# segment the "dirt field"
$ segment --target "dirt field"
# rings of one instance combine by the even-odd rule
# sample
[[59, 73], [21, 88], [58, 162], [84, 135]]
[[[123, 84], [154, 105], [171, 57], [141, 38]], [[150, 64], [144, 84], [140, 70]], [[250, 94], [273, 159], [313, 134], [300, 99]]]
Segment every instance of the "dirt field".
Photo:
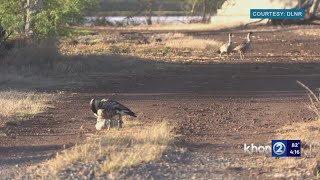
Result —
[[[304, 90], [295, 81], [300, 80], [306, 84], [313, 90], [320, 87], [319, 40], [320, 27], [316, 26], [294, 26], [281, 28], [261, 27], [255, 27], [251, 29], [233, 29], [208, 32], [188, 32], [187, 36], [210, 40], [225, 41], [227, 32], [231, 31], [236, 35], [235, 41], [240, 42], [250, 30], [254, 32], [253, 41], [254, 51], [248, 55], [246, 60], [240, 61], [237, 53], [228, 61], [218, 59], [216, 54], [206, 58], [200, 57], [192, 59], [192, 63], [184, 63], [165, 61], [161, 66], [157, 65], [154, 71], [147, 71], [134, 77], [121, 75], [111, 80], [109, 73], [91, 74], [90, 79], [91, 83], [84, 86], [61, 90], [61, 86], [36, 89], [40, 92], [50, 92], [61, 96], [47, 112], [40, 114], [29, 120], [16, 124], [10, 124], [2, 128], [0, 132], [9, 134], [0, 137], [0, 170], [1, 177], [24, 177], [23, 173], [17, 174], [17, 168], [22, 172], [28, 167], [44, 161], [54, 156], [56, 152], [71, 146], [85, 138], [86, 134], [95, 133], [94, 125], [96, 120], [90, 111], [89, 104], [91, 98], [102, 98], [109, 97], [125, 104], [138, 114], [138, 120], [148, 123], [158, 119], [166, 119], [175, 126], [177, 134], [181, 135], [176, 142], [176, 150], [168, 151], [160, 161], [146, 163], [130, 168], [121, 170], [119, 179], [233, 179], [289, 177], [297, 178], [302, 177], [309, 178], [313, 176], [312, 172], [306, 169], [297, 168], [275, 174], [274, 169], [261, 166], [250, 166], [246, 163], [259, 158], [272, 158], [268, 155], [247, 155], [243, 153], [243, 144], [270, 145], [272, 139], [276, 138], [275, 134], [277, 130], [284, 126], [299, 122], [309, 122], [315, 120], [315, 115], [307, 109], [306, 105], [308, 98]], [[80, 126], [84, 127], [84, 133], [79, 133]], [[8, 88], [8, 84], [3, 84], [2, 89]], [[113, 74], [112, 79], [117, 75]]]

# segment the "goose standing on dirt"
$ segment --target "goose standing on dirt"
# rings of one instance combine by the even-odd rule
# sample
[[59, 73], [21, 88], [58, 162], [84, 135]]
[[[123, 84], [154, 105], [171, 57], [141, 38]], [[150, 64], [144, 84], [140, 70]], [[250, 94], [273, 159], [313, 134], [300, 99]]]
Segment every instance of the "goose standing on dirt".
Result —
[[90, 103], [91, 109], [96, 117], [97, 117], [97, 123], [95, 126], [97, 130], [100, 130], [105, 127], [105, 124], [107, 120], [108, 129], [110, 129], [111, 123], [111, 119], [116, 116], [118, 116], [118, 129], [122, 127], [122, 115], [128, 115], [133, 117], [137, 117], [135, 113], [133, 112], [128, 108], [116, 101], [108, 99], [104, 99], [100, 100], [92, 99]]
[[225, 52], [227, 55], [227, 60], [229, 57], [229, 53], [231, 52], [232, 48], [232, 44], [231, 37], [233, 36], [232, 33], [229, 33], [229, 41], [221, 46], [219, 51], [216, 51], [219, 53], [220, 59]]
[[247, 40], [243, 43], [235, 47], [234, 50], [235, 51], [239, 52], [240, 56], [240, 59], [244, 59], [244, 54], [252, 49], [252, 42], [250, 38], [252, 34], [252, 32], [249, 32], [247, 35]]

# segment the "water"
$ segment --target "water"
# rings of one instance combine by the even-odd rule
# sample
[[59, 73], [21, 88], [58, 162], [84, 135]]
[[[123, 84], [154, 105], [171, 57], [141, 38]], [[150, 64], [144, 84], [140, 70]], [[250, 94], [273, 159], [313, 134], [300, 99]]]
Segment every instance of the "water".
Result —
[[[106, 24], [111, 23], [114, 25], [118, 24], [127, 25], [146, 25], [147, 23], [147, 18], [144, 16], [139, 16], [133, 17], [129, 19], [126, 19], [126, 16], [115, 16], [111, 17], [86, 17], [87, 22], [86, 25], [95, 25], [93, 24], [99, 25], [99, 21], [101, 26], [102, 25], [108, 25]], [[195, 21], [199, 21], [203, 18], [200, 16], [152, 16], [151, 19], [153, 24], [169, 25], [188, 24]]]

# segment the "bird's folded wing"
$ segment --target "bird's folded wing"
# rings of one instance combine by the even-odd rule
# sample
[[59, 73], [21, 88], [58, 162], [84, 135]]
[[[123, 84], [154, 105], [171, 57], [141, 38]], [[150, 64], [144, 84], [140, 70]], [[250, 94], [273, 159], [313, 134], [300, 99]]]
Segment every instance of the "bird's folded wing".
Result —
[[239, 50], [245, 47], [247, 43], [243, 43], [239, 45], [234, 48], [234, 50]]
[[127, 111], [131, 111], [131, 110], [118, 102], [113, 100], [112, 100], [105, 99], [101, 100], [100, 108], [107, 109], [113, 109]]

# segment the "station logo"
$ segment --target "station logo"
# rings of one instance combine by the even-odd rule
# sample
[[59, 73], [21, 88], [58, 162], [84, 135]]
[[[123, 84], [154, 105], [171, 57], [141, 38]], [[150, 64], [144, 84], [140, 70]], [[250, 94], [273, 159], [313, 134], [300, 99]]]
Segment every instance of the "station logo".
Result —
[[301, 155], [301, 141], [299, 140], [272, 140], [272, 144], [270, 147], [269, 145], [265, 146], [252, 144], [246, 145], [248, 144], [244, 144], [243, 149], [245, 154], [252, 155], [256, 153], [259, 154], [271, 154], [272, 157], [300, 157]]
[[301, 155], [301, 141], [299, 140], [272, 140], [272, 157], [300, 157]]

